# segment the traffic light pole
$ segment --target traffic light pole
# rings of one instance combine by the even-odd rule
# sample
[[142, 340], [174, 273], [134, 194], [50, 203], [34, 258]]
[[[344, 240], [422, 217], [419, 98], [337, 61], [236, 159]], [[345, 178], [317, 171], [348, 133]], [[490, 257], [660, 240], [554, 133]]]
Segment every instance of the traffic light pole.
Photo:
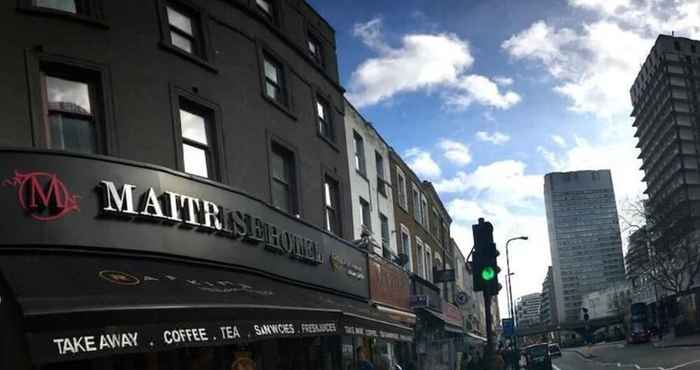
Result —
[[492, 329], [492, 323], [493, 321], [491, 308], [492, 298], [493, 296], [489, 294], [489, 292], [485, 291], [483, 292], [485, 313], [486, 335], [487, 341], [484, 357], [486, 363], [485, 366], [486, 369], [490, 369], [494, 368], [494, 341]]

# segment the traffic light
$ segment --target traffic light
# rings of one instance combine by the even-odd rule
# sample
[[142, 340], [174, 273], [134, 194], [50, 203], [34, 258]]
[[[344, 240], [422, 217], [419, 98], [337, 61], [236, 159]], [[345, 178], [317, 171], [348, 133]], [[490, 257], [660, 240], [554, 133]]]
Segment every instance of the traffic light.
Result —
[[497, 295], [502, 287], [498, 280], [498, 273], [501, 271], [497, 263], [497, 258], [499, 253], [493, 240], [493, 227], [491, 223], [485, 222], [481, 217], [478, 224], [472, 226], [474, 239], [473, 268], [473, 283], [475, 291], [483, 291], [490, 295]]

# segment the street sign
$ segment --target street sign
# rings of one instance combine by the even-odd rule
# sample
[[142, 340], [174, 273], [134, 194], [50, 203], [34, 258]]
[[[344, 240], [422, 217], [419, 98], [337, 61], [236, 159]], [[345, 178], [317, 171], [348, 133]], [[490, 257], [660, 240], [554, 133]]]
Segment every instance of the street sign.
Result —
[[514, 336], [515, 333], [514, 322], [513, 318], [503, 318], [502, 321], [503, 335], [506, 336], [511, 337], [509, 336]]
[[460, 306], [466, 304], [468, 300], [468, 296], [466, 293], [466, 292], [461, 291], [457, 293], [455, 297], [455, 303]]
[[455, 281], [455, 271], [454, 269], [451, 269], [447, 270], [435, 270], [434, 273], [434, 281], [437, 283], [446, 282], [450, 282]]

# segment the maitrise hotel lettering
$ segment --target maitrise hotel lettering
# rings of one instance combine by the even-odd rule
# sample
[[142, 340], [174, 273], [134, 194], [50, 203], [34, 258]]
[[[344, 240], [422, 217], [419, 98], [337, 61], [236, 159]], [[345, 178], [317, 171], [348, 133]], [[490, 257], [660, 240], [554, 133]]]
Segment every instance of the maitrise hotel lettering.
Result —
[[131, 218], [139, 217], [185, 228], [193, 228], [203, 231], [209, 231], [223, 237], [238, 239], [251, 244], [262, 244], [269, 251], [285, 255], [309, 264], [323, 264], [323, 256], [317, 242], [284, 229], [257, 216], [238, 210], [230, 209], [207, 200], [168, 191], [157, 194], [153, 188], [149, 188], [141, 194], [138, 206], [135, 201], [136, 186], [125, 183], [119, 190], [113, 182], [102, 180], [99, 186], [102, 196], [101, 214]]

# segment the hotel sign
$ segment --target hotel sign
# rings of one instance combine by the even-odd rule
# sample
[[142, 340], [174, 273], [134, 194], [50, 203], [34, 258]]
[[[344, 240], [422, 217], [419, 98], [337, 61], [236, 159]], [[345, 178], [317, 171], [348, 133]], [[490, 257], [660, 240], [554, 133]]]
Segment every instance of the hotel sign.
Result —
[[159, 167], [126, 161], [46, 151], [18, 150], [0, 150], [0, 200], [4, 206], [0, 219], [0, 248], [25, 246], [52, 248], [106, 249], [127, 252], [171, 255], [261, 270], [294, 280], [340, 291], [364, 298], [368, 297], [366, 254], [345, 241], [327, 233], [303, 220], [279, 211], [263, 201], [226, 186]]

